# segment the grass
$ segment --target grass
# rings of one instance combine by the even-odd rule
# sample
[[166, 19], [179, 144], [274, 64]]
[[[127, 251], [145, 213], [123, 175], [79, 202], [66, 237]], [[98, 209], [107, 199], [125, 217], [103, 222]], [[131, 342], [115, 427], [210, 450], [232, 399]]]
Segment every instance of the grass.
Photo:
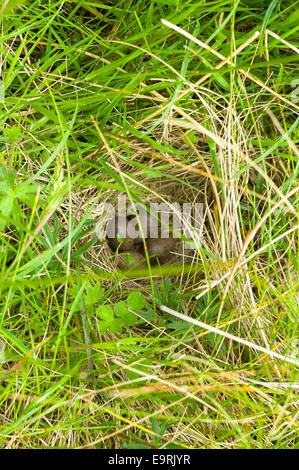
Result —
[[[0, 444], [2, 448], [157, 448], [161, 449], [298, 448], [298, 227], [297, 223], [298, 126], [298, 2], [274, 0], [270, 2], [186, 0], [56, 2], [1, 1], [0, 73], [0, 243], [0, 338]], [[116, 203], [118, 195], [125, 193], [131, 202], [203, 203], [204, 223], [201, 241], [195, 240], [192, 251], [179, 251], [173, 264], [145, 270], [118, 271], [109, 249], [97, 230], [102, 202]]]

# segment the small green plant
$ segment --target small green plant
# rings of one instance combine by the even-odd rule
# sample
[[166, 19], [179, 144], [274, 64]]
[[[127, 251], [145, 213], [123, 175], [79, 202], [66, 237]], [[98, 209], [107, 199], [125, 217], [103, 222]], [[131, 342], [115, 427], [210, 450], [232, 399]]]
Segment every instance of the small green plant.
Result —
[[138, 318], [129, 310], [142, 310], [146, 305], [145, 299], [140, 292], [136, 291], [132, 291], [129, 295], [126, 301], [120, 301], [115, 304], [113, 309], [110, 305], [101, 305], [98, 307], [97, 314], [99, 318], [98, 326], [101, 332], [103, 333], [107, 330], [111, 331], [112, 333], [121, 332], [124, 327], [128, 327], [132, 326], [137, 323]]
[[0, 231], [3, 231], [7, 224], [11, 223], [17, 227], [22, 226], [24, 219], [24, 211], [22, 207], [24, 204], [32, 208], [36, 197], [38, 186], [30, 184], [24, 181], [16, 182], [15, 171], [8, 172], [3, 165], [0, 164]]

